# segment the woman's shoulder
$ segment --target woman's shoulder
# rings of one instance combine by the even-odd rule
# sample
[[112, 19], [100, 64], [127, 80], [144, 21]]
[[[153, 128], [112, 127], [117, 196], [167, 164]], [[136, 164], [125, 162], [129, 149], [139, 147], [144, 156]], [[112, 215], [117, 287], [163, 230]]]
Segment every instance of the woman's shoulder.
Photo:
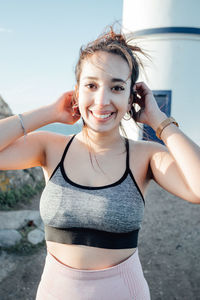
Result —
[[164, 151], [168, 151], [167, 147], [164, 145], [155, 141], [141, 140], [135, 140], [129, 139], [130, 154], [131, 153], [136, 152], [139, 154], [146, 155], [150, 156], [156, 152]]
[[63, 151], [65, 147], [68, 143], [73, 135], [66, 135], [58, 133], [50, 132], [45, 132], [44, 135], [44, 139], [46, 139], [46, 154], [54, 152], [53, 153], [55, 154]]
[[67, 136], [62, 134], [51, 132], [44, 131], [39, 134], [42, 134], [44, 139], [43, 141], [45, 144], [45, 163], [43, 167], [44, 171], [48, 173], [48, 174], [52, 172], [52, 168], [53, 170], [60, 160], [65, 149], [65, 148], [73, 135], [69, 135]]
[[47, 158], [49, 154], [53, 152], [56, 153], [60, 151], [62, 151], [63, 145], [67, 144], [70, 139], [72, 135], [67, 136], [62, 134], [48, 131], [38, 131], [34, 133], [37, 134], [40, 140], [43, 144], [43, 148], [45, 153], [45, 155]]
[[153, 141], [149, 141], [139, 140], [137, 141], [133, 140], [129, 140], [130, 156], [130, 168], [135, 175], [138, 179], [138, 182], [142, 181], [141, 182], [141, 186], [145, 183], [146, 187], [150, 179], [152, 179], [152, 172], [150, 164], [151, 160], [152, 159], [154, 155], [159, 153], [160, 154], [155, 156], [159, 158], [161, 157], [160, 153], [164, 151], [168, 153], [167, 147], [157, 142]]
[[50, 165], [54, 164], [55, 160], [57, 162], [60, 158], [61, 157], [66, 146], [70, 140], [72, 136], [73, 135], [69, 135], [67, 136], [62, 134], [46, 131], [41, 131], [36, 134], [40, 135], [40, 138], [45, 145], [45, 154], [46, 160], [45, 167], [47, 167]]
[[152, 178], [152, 174], [150, 166], [151, 147], [153, 146], [151, 142], [140, 140], [135, 140], [129, 139], [129, 166], [132, 173], [143, 195], [146, 195], [146, 193], [149, 182]]

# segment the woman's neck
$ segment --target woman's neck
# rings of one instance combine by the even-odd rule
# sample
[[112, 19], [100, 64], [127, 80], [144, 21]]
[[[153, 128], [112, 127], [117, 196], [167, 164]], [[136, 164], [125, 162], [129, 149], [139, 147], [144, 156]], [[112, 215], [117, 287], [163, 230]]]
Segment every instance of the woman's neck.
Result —
[[115, 149], [115, 147], [119, 147], [121, 145], [119, 144], [124, 144], [124, 138], [121, 136], [119, 131], [112, 132], [96, 132], [88, 128], [83, 128], [83, 129], [80, 134], [81, 134], [81, 140], [88, 145], [91, 149], [93, 151], [96, 153], [103, 152], [108, 150]]

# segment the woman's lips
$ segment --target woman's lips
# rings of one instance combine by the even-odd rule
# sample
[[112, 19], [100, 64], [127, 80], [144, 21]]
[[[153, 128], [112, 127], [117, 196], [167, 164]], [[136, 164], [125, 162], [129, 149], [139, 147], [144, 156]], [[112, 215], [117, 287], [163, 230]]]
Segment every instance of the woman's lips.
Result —
[[89, 110], [93, 117], [98, 120], [103, 121], [111, 119], [113, 115], [115, 112], [107, 111], [100, 112], [94, 111]]

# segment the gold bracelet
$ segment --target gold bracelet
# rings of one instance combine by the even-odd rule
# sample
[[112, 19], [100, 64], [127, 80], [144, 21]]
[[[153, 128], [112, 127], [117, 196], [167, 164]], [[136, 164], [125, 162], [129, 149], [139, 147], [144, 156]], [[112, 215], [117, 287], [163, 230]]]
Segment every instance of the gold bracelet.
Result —
[[161, 134], [165, 127], [166, 127], [172, 123], [176, 125], [178, 127], [179, 127], [178, 123], [176, 121], [173, 117], [170, 117], [166, 119], [162, 122], [161, 123], [158, 127], [156, 131], [156, 135], [160, 140], [161, 138]]

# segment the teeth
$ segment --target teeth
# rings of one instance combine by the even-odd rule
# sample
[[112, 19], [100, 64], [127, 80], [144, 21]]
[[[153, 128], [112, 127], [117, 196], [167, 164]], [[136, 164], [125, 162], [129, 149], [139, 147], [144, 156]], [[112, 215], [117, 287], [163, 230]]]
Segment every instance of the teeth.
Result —
[[95, 117], [97, 118], [101, 118], [102, 119], [107, 118], [111, 116], [111, 112], [110, 114], [101, 115], [95, 114], [97, 113], [92, 112]]

